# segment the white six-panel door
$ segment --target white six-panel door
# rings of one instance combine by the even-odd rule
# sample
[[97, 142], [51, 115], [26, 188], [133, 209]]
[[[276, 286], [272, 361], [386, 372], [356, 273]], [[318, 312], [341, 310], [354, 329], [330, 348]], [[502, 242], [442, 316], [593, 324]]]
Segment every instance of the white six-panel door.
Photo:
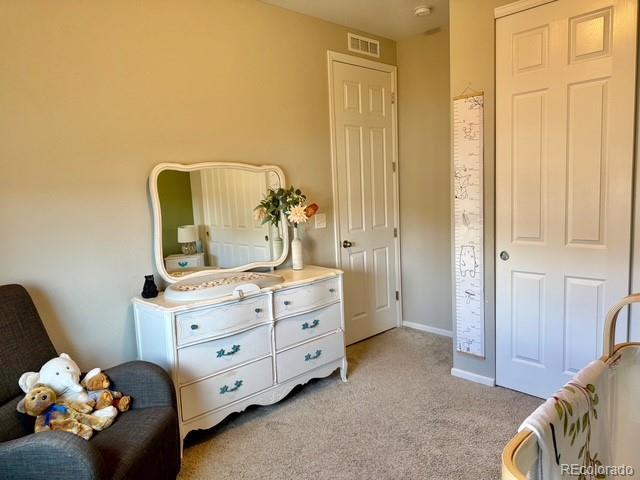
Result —
[[270, 235], [269, 226], [256, 219], [254, 208], [263, 198], [267, 190], [267, 178], [266, 174], [234, 169], [210, 168], [198, 173], [201, 183], [198, 190], [203, 193], [198, 200], [203, 207], [194, 209], [194, 211], [202, 211], [202, 224], [206, 225], [206, 236], [205, 249], [207, 253], [209, 266], [221, 268], [229, 268], [249, 263], [271, 260]]
[[[496, 345], [496, 381], [500, 385], [543, 397], [549, 396], [581, 368], [601, 355], [603, 320], [607, 309], [629, 291], [635, 88], [636, 0], [560, 0], [496, 20]], [[626, 329], [619, 328], [620, 339], [625, 337]]]
[[394, 142], [393, 131], [395, 124], [392, 113], [392, 73], [339, 62], [333, 62], [332, 71], [334, 134], [340, 236], [341, 268], [346, 272], [344, 280], [346, 339], [349, 344], [397, 326], [398, 318], [396, 294], [396, 239], [394, 235], [396, 209], [394, 190]]

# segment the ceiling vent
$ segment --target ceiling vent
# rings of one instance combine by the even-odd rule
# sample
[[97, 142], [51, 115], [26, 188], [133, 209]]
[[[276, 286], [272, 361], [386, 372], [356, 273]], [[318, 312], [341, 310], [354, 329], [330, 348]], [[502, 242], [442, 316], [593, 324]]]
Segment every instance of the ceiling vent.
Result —
[[379, 41], [373, 39], [350, 33], [348, 33], [348, 50], [351, 51], [378, 58], [380, 57], [380, 48]]

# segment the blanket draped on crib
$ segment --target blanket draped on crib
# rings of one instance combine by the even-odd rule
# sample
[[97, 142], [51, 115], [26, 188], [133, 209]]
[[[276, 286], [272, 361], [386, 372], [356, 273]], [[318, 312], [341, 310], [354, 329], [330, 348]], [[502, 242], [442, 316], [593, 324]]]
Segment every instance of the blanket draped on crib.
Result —
[[533, 412], [520, 426], [519, 431], [526, 428], [535, 433], [540, 449], [538, 478], [545, 480], [578, 479], [640, 478], [640, 346], [628, 346], [621, 349], [606, 362], [599, 360], [592, 362], [575, 375], [575, 377]]

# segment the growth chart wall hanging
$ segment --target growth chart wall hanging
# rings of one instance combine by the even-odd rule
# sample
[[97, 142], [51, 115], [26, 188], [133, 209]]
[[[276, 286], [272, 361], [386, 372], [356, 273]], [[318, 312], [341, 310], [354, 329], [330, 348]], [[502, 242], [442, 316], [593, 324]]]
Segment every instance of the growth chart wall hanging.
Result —
[[482, 93], [474, 93], [453, 98], [453, 153], [454, 175], [454, 232], [455, 254], [454, 265], [456, 312], [456, 338], [458, 351], [482, 357], [485, 355], [484, 346], [483, 241], [483, 111], [484, 97]]

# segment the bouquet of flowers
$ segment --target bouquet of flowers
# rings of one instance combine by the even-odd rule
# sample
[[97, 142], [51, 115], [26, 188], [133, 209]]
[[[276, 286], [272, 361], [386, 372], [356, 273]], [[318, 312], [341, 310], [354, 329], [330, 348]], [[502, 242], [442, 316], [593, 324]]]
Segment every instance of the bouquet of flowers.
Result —
[[304, 223], [317, 212], [319, 208], [317, 204], [313, 203], [309, 205], [306, 204], [306, 197], [300, 190], [290, 186], [288, 189], [280, 188], [276, 190], [269, 190], [261, 202], [255, 208], [257, 220], [261, 221], [261, 224], [270, 223], [277, 227], [280, 222], [282, 213], [285, 213], [286, 217], [290, 224], [296, 227], [301, 223]]

